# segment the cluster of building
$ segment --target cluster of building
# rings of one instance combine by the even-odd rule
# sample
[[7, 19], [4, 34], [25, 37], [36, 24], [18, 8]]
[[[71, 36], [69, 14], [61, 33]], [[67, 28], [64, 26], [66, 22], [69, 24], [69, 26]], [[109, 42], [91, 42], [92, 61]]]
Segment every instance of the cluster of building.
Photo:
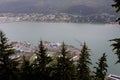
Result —
[[[62, 46], [61, 48], [62, 43], [50, 42], [44, 41], [43, 45], [47, 48], [49, 55], [50, 56], [54, 56], [56, 54], [57, 56], [57, 51], [59, 56], [59, 51], [60, 53]], [[78, 60], [79, 58], [80, 53], [80, 49], [77, 48], [71, 45], [65, 45], [66, 51], [69, 52], [72, 57], [73, 60]]]
[[16, 53], [34, 53], [37, 49], [38, 48], [32, 45], [28, 42], [12, 42], [13, 49], [14, 49]]
[[[13, 49], [14, 49], [16, 54], [12, 56], [11, 57], [11, 58], [15, 58], [24, 56], [29, 57], [28, 59], [33, 56], [33, 54], [39, 50], [38, 46], [34, 46], [32, 45], [28, 42], [12, 42]], [[51, 56], [58, 55], [59, 55], [59, 53], [61, 50], [61, 45], [63, 44], [59, 43], [45, 41], [43, 43], [44, 46], [47, 50], [47, 55], [53, 57]], [[70, 51], [70, 55], [73, 57], [70, 59], [74, 60], [78, 60], [79, 59], [80, 51], [79, 49], [74, 47], [75, 46], [70, 45], [66, 45], [66, 48], [69, 53]]]
[[109, 14], [105, 13], [100, 14], [86, 15], [80, 15], [79, 13], [79, 15], [64, 13], [53, 13], [49, 14], [37, 13], [25, 14], [27, 13], [22, 14], [18, 13], [20, 14], [8, 13], [1, 13], [0, 16], [0, 20], [1, 24], [3, 22], [19, 22], [23, 21], [36, 22], [65, 22], [80, 23], [111, 23], [115, 22], [116, 16], [114, 15]]

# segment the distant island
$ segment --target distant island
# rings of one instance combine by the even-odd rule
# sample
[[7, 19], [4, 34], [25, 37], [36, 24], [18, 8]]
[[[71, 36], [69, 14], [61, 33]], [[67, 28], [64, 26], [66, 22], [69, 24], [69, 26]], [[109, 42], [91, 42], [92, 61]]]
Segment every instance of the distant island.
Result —
[[75, 14], [61, 13], [52, 13], [48, 14], [38, 13], [28, 13], [30, 14], [24, 13], [16, 13], [18, 14], [14, 13], [0, 13], [0, 23], [15, 22], [21, 22], [25, 21], [30, 22], [59, 22], [74, 23], [115, 23], [116, 17], [116, 15], [114, 15], [106, 13], [96, 14], [88, 15], [84, 15], [80, 14], [82, 15], [78, 14], [80, 15]]

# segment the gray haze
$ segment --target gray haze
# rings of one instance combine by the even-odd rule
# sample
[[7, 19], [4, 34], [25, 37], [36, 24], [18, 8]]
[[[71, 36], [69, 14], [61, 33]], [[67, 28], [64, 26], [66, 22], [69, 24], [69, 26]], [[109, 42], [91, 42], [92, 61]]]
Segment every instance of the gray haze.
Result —
[[45, 10], [49, 12], [59, 11], [63, 11], [68, 10], [69, 12], [72, 7], [72, 10], [80, 7], [82, 6], [83, 8], [86, 7], [89, 9], [90, 8], [92, 9], [90, 10], [95, 9], [100, 9], [104, 8], [107, 9], [103, 11], [105, 11], [110, 9], [111, 8], [111, 4], [114, 2], [111, 0], [0, 0], [0, 12], [23, 12], [27, 11], [25, 12], [43, 11]]
[[35, 6], [46, 6], [61, 7], [68, 7], [78, 5], [85, 5], [93, 7], [105, 6], [107, 3], [107, 5], [111, 5], [112, 0], [0, 0], [0, 4], [13, 4], [14, 6], [15, 2], [17, 4], [18, 3], [22, 4], [20, 3], [25, 3], [22, 5], [20, 6], [24, 6], [24, 4], [29, 5], [28, 4]]

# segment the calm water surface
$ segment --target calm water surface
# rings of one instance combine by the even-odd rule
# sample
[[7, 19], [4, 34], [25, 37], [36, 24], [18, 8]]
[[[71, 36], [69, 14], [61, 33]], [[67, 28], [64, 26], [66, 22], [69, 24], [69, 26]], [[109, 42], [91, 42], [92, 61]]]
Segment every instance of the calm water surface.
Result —
[[6, 23], [0, 24], [0, 29], [4, 31], [5, 32], [7, 37], [8, 37], [10, 41], [28, 41], [32, 43], [33, 45], [37, 45], [40, 40], [42, 40], [54, 42], [63, 42], [63, 40], [66, 44], [70, 44], [75, 46], [79, 48], [81, 48], [81, 43], [86, 42], [88, 46], [91, 50], [91, 56], [93, 64], [94, 65], [98, 58], [100, 58], [102, 55], [102, 53], [106, 52], [108, 60], [109, 70], [108, 68], [108, 73], [117, 74], [115, 75], [120, 75], [120, 64], [115, 65], [115, 61], [117, 60], [115, 55], [113, 55], [112, 51], [112, 47], [110, 47], [111, 42], [109, 42], [110, 39], [114, 39], [115, 38], [120, 37], [120, 27], [119, 25], [105, 24], [82, 24], [64, 23], [35, 23], [25, 22], [22, 22], [18, 23]]

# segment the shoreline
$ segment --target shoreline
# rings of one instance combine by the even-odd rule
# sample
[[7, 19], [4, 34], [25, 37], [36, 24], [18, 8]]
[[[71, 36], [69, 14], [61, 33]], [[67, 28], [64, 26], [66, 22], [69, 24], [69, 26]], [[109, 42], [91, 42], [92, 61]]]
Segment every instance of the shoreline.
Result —
[[0, 24], [4, 24], [15, 23], [63, 23], [67, 24], [65, 23], [70, 24], [99, 24], [108, 25], [106, 24], [111, 25], [119, 25], [119, 23], [86, 23], [88, 22], [84, 23], [80, 23], [70, 22], [60, 22], [48, 21], [49, 22], [41, 21], [15, 21], [11, 22], [12, 21], [8, 22], [0, 22]]
[[[30, 42], [23, 41], [25, 42], [13, 42], [11, 43], [15, 52], [15, 53], [19, 54], [23, 54], [24, 52], [24, 54], [28, 54], [32, 55], [37, 51], [39, 50], [37, 46], [34, 46], [29, 43]], [[43, 44], [44, 46], [47, 50], [48, 55], [52, 57], [52, 56], [56, 55], [60, 55], [58, 53], [60, 52], [62, 45], [62, 43], [53, 42], [43, 41]], [[79, 57], [80, 53], [80, 49], [77, 48], [72, 45], [65, 45], [68, 52], [70, 52], [70, 55], [74, 58], [75, 62]]]

